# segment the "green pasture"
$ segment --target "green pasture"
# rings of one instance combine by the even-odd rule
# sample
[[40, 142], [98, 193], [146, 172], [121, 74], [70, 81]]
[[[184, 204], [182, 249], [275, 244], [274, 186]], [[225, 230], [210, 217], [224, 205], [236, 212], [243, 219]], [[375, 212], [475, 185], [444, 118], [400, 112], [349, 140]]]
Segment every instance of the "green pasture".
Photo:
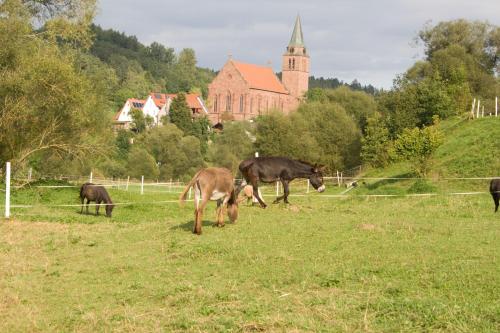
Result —
[[[112, 218], [80, 215], [78, 207], [56, 207], [47, 205], [78, 204], [78, 188], [33, 188], [13, 191], [12, 204], [34, 204], [28, 208], [12, 208], [12, 220], [0, 220], [0, 332], [70, 331], [87, 332], [114, 331], [141, 332], [494, 332], [500, 331], [500, 214], [493, 214], [493, 202], [488, 194], [465, 196], [448, 196], [440, 185], [426, 184], [442, 194], [433, 197], [369, 198], [363, 197], [333, 198], [326, 195], [339, 193], [346, 189], [329, 186], [327, 193], [290, 197], [291, 205], [270, 205], [266, 210], [241, 204], [239, 222], [220, 228], [214, 227], [215, 205], [210, 204], [204, 217], [203, 235], [192, 235], [193, 207], [190, 201], [183, 208], [171, 201], [177, 200], [178, 193], [147, 192], [141, 196], [136, 190], [109, 189], [114, 202], [134, 204], [116, 206]], [[416, 183], [382, 184], [373, 181], [348, 192], [352, 196], [391, 186], [396, 193], [405, 194]], [[292, 183], [292, 194], [303, 194], [307, 189]], [[487, 181], [482, 182], [471, 189], [486, 191]], [[276, 188], [271, 186], [263, 190], [265, 194], [273, 194]]]

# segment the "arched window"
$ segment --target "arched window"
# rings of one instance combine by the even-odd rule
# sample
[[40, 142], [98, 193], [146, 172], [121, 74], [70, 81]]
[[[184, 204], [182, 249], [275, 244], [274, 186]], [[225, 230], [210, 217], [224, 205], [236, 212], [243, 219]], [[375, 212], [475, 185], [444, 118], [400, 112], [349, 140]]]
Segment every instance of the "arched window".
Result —
[[291, 69], [291, 58], [287, 59], [290, 61], [288, 61], [289, 63], [289, 69]]
[[240, 105], [239, 112], [242, 113], [243, 113], [244, 109], [244, 97], [242, 94], [240, 97]]
[[226, 110], [227, 112], [231, 112], [232, 98], [231, 94], [229, 91], [226, 99]]
[[295, 57], [292, 61], [292, 69], [295, 69]]

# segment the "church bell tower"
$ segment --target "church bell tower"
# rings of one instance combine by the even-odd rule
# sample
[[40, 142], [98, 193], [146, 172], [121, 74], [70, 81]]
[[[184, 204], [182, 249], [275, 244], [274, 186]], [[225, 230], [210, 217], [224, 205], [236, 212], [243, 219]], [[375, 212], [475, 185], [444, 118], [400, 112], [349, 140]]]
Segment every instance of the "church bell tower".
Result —
[[293, 97], [302, 98], [304, 94], [308, 89], [309, 71], [309, 64], [310, 60], [305, 48], [301, 24], [300, 16], [297, 16], [292, 36], [286, 50], [286, 52], [283, 56], [282, 75], [282, 82]]

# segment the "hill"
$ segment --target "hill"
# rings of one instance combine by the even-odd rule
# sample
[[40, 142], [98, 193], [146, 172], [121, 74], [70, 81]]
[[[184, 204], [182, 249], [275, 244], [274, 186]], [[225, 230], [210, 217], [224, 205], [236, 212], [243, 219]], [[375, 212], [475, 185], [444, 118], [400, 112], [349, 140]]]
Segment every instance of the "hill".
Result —
[[390, 194], [402, 194], [436, 192], [446, 193], [456, 191], [486, 191], [488, 179], [458, 179], [462, 178], [484, 178], [500, 176], [500, 127], [500, 118], [491, 117], [469, 121], [456, 118], [452, 118], [441, 122], [440, 127], [445, 136], [444, 142], [438, 149], [432, 159], [432, 168], [428, 179], [422, 180], [416, 179], [408, 163], [397, 163], [384, 168], [364, 172], [362, 176], [368, 178], [414, 178], [412, 179], [365, 179], [365, 185], [356, 190], [357, 194], [365, 193]]

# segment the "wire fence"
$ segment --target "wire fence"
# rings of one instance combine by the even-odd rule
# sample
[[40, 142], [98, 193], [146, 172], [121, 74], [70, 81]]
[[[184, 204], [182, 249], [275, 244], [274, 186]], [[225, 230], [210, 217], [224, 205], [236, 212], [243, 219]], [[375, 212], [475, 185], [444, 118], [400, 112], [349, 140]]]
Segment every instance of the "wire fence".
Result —
[[[345, 199], [368, 198], [409, 198], [447, 196], [474, 196], [491, 194], [489, 191], [467, 191], [417, 193], [403, 193], [399, 194], [389, 193], [363, 194], [358, 193], [354, 194], [352, 190], [356, 188], [359, 182], [368, 181], [386, 181], [415, 180], [442, 181], [457, 181], [461, 180], [480, 181], [495, 179], [500, 176], [480, 177], [434, 177], [428, 178], [406, 177], [364, 177], [359, 175], [362, 167], [358, 167], [344, 172], [339, 172], [334, 176], [323, 177], [324, 183], [335, 188], [345, 187], [338, 193], [325, 193], [312, 195], [311, 192], [315, 191], [307, 179], [297, 179], [290, 183], [290, 189], [293, 193], [288, 197], [305, 197], [310, 196], [316, 199]], [[55, 179], [47, 175], [33, 177], [30, 173], [29, 177], [15, 177], [11, 179], [14, 184], [9, 189], [14, 192], [29, 189], [53, 190], [60, 189], [79, 189], [81, 184], [91, 181], [95, 184], [111, 189], [126, 192], [155, 195], [160, 194], [166, 194], [179, 195], [187, 185], [179, 180], [171, 180], [167, 182], [144, 182], [144, 178], [140, 180], [127, 178], [112, 178], [70, 175], [58, 175]], [[17, 203], [9, 205], [9, 209], [28, 209], [36, 207], [62, 208], [67, 207], [81, 207], [81, 204], [51, 203], [42, 204], [38, 203]], [[283, 194], [283, 189], [280, 181], [269, 184], [259, 184], [260, 195], [264, 198], [276, 197]], [[112, 203], [116, 206], [151, 205], [179, 203], [175, 196], [175, 199], [163, 200], [129, 201]], [[43, 180], [49, 182], [54, 180], [65, 182], [65, 184], [43, 184]], [[0, 189], [0, 197], [6, 197], [6, 190]], [[191, 190], [187, 201], [192, 201]], [[7, 212], [7, 208], [0, 207], [0, 210]], [[236, 182], [242, 182], [238, 178]]]

